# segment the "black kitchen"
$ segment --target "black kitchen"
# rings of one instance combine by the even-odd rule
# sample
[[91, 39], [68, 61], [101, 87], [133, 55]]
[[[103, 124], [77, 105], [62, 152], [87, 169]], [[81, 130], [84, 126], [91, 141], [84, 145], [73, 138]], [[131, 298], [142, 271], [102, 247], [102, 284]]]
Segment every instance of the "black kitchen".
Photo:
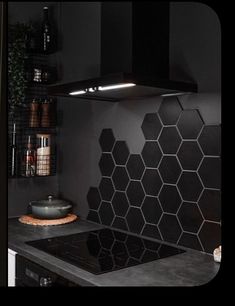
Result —
[[101, 287], [191, 287], [205, 285], [217, 277], [221, 260], [221, 69], [221, 33], [219, 17], [211, 7], [199, 2], [138, 1], [128, 2], [10, 2], [6, 4], [7, 28], [7, 126], [8, 144], [7, 148], [8, 200], [8, 287]]

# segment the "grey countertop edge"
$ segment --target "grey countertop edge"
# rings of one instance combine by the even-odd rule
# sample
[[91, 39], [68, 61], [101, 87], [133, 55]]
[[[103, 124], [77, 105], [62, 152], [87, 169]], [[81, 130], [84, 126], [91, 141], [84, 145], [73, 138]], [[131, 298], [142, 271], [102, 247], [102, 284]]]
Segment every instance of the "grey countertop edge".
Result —
[[[123, 269], [102, 274], [96, 275], [74, 266], [46, 253], [25, 244], [26, 241], [41, 239], [56, 236], [60, 236], [104, 228], [112, 228], [98, 224], [85, 220], [80, 219], [70, 224], [53, 227], [46, 227], [42, 228], [34, 227], [20, 223], [17, 218], [11, 218], [8, 220], [9, 232], [9, 236], [8, 247], [30, 260], [56, 273], [65, 278], [82, 286], [165, 286], [200, 286], [209, 282], [215, 277], [218, 272], [220, 265], [214, 262], [212, 255], [179, 246], [187, 252], [163, 259]], [[165, 242], [155, 239], [147, 237], [148, 239], [169, 245], [176, 246], [175, 244]]]

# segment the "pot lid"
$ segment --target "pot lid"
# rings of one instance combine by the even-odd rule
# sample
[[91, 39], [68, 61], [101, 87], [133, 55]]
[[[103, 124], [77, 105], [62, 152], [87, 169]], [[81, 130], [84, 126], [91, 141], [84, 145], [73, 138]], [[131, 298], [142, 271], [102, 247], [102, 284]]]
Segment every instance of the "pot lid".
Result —
[[34, 206], [38, 207], [59, 208], [70, 208], [72, 205], [67, 201], [53, 197], [52, 195], [49, 195], [47, 200], [43, 200], [31, 201], [30, 204]]

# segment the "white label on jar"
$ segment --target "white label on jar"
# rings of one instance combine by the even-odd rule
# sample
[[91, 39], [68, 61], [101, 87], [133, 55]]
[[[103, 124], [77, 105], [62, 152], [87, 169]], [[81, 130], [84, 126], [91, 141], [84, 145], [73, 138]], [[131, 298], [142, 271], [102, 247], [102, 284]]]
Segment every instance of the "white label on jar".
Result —
[[50, 147], [48, 146], [49, 147], [38, 148], [37, 151], [37, 169], [36, 171], [37, 175], [42, 176], [50, 175]]

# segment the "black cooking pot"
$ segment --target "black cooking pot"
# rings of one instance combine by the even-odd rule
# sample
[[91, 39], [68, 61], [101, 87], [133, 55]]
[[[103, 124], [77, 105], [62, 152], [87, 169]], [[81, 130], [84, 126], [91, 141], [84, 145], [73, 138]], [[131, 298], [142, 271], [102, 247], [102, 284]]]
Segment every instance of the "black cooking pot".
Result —
[[47, 200], [45, 200], [31, 201], [29, 204], [33, 217], [41, 219], [56, 219], [66, 217], [69, 212], [71, 211], [72, 205], [68, 202], [64, 200], [56, 198], [50, 195]]

